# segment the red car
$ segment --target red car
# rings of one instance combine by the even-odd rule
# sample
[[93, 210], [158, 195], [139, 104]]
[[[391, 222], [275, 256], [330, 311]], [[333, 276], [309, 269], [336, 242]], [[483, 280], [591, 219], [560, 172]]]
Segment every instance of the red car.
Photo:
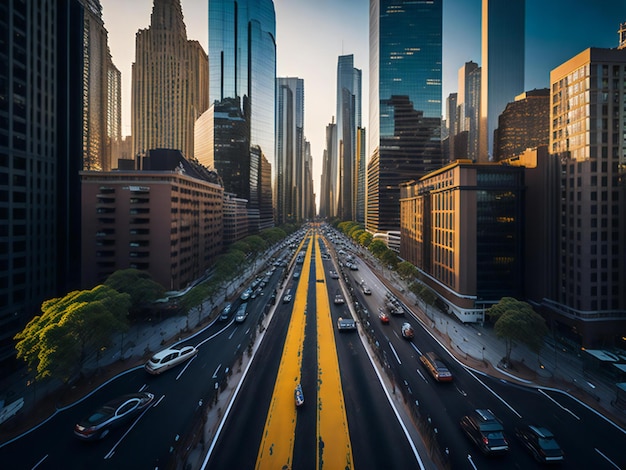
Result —
[[387, 313], [381, 311], [379, 314], [379, 318], [383, 324], [388, 324], [389, 322], [389, 317]]

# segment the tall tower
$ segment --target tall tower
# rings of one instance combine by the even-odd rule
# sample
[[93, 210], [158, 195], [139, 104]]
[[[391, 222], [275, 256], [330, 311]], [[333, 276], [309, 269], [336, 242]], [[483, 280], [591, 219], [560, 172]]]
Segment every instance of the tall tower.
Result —
[[457, 158], [467, 158], [473, 160], [478, 160], [478, 146], [479, 116], [480, 102], [481, 80], [481, 69], [475, 62], [471, 61], [466, 63], [458, 70], [458, 97], [457, 101], [458, 111], [458, 128], [457, 133], [465, 133], [466, 138], [462, 141], [467, 143], [464, 149], [457, 149]]
[[305, 165], [304, 153], [304, 82], [301, 78], [289, 77], [279, 77], [276, 83], [276, 164], [275, 169], [276, 179], [274, 183], [276, 223], [280, 224], [302, 220], [303, 216], [304, 178]]
[[487, 161], [491, 159], [493, 148], [493, 132], [497, 127], [498, 117], [509, 102], [514, 101], [515, 97], [524, 91], [525, 29], [525, 0], [514, 0], [503, 2], [499, 0], [482, 0], [481, 60], [482, 64], [479, 145], [478, 161]]
[[325, 149], [323, 155], [323, 165], [320, 184], [320, 208], [319, 212], [321, 217], [333, 218], [337, 216], [336, 212], [336, 208], [333, 202], [336, 200], [337, 165], [335, 151], [336, 147], [337, 135], [336, 125], [334, 119], [326, 126], [325, 141]]
[[133, 150], [135, 155], [157, 148], [179, 149], [187, 159], [193, 157], [194, 147], [194, 122], [208, 107], [208, 64], [207, 55], [197, 41], [187, 40], [185, 25], [179, 0], [154, 0], [150, 27], [136, 32], [136, 56], [132, 68], [132, 124]]
[[607, 347], [618, 342], [626, 333], [626, 291], [626, 187], [623, 180], [626, 166], [626, 144], [623, 138], [626, 98], [626, 49], [610, 49], [588, 48], [550, 72], [550, 137], [549, 151], [561, 159], [560, 234], [558, 249], [559, 272], [555, 276], [557, 297], [547, 302], [549, 308], [558, 313], [557, 322], [570, 332], [577, 331], [584, 347]]
[[83, 58], [85, 56], [82, 88], [83, 96], [83, 119], [84, 123], [83, 136], [83, 170], [109, 171], [115, 164], [112, 160], [112, 143], [121, 139], [121, 73], [113, 64], [108, 45], [107, 34], [102, 18], [102, 7], [99, 0], [80, 0], [84, 6], [83, 25]]
[[378, 162], [368, 168], [368, 179], [375, 168], [377, 185], [368, 184], [366, 227], [372, 231], [400, 230], [400, 183], [418, 178], [442, 165], [441, 139], [442, 89], [442, 0], [435, 0], [428, 2], [417, 2], [406, 0], [370, 0], [370, 80], [369, 143], [370, 163], [374, 158]]
[[337, 215], [344, 220], [355, 220], [355, 206], [356, 202], [353, 195], [356, 185], [354, 170], [356, 166], [356, 136], [357, 128], [361, 127], [361, 70], [354, 68], [354, 55], [344, 55], [338, 57], [337, 74], [337, 106], [336, 113], [337, 135], [337, 146], [336, 153], [338, 157], [337, 186], [339, 190], [336, 203]]
[[77, 0], [57, 1], [26, 0], [3, 3], [0, 24], [3, 39], [0, 43], [0, 93], [3, 103], [0, 107], [0, 195], [0, 288], [0, 369], [5, 371], [15, 353], [13, 337], [35, 314], [40, 314], [43, 301], [77, 288], [80, 281], [80, 172], [84, 127], [83, 116], [84, 38], [84, 5]]
[[[208, 0], [208, 22], [209, 38], [208, 42], [209, 72], [209, 99], [211, 104], [228, 99], [239, 99], [242, 113], [249, 126], [250, 165], [254, 155], [262, 154], [267, 160], [275, 173], [274, 136], [275, 116], [276, 44], [275, 40], [276, 24], [274, 5], [272, 0]], [[250, 217], [258, 217], [259, 209], [250, 199], [248, 205]], [[273, 225], [273, 220], [257, 221], [259, 226]], [[273, 201], [258, 201], [259, 204], [271, 205]], [[258, 182], [250, 181], [251, 186], [257, 186]], [[251, 177], [256, 173], [250, 170]], [[269, 194], [264, 189], [263, 194]]]

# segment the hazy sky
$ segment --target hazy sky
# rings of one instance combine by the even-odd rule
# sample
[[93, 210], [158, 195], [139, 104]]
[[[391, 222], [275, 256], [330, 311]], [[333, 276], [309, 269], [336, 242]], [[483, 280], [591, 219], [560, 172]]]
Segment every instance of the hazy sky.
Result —
[[[277, 77], [298, 77], [304, 79], [305, 101], [305, 135], [311, 146], [314, 164], [314, 182], [317, 194], [319, 187], [326, 126], [335, 114], [336, 104], [336, 72], [338, 55], [353, 54], [355, 67], [363, 71], [363, 125], [367, 127], [369, 76], [368, 70], [369, 0], [274, 0], [277, 28]], [[549, 71], [588, 47], [616, 47], [618, 39], [617, 31], [621, 22], [626, 22], [626, 0], [526, 0], [526, 66], [525, 89], [549, 87]], [[153, 0], [102, 0], [104, 24], [109, 33], [109, 44], [114, 63], [122, 72], [122, 134], [130, 135], [130, 105], [131, 65], [134, 60], [136, 31], [149, 27]], [[480, 64], [480, 24], [481, 0], [443, 0], [443, 83], [442, 104], [450, 93], [457, 91], [457, 71], [466, 62], [471, 60]], [[199, 40], [206, 52], [208, 39], [207, 22], [207, 0], [180, 0], [189, 39]]]

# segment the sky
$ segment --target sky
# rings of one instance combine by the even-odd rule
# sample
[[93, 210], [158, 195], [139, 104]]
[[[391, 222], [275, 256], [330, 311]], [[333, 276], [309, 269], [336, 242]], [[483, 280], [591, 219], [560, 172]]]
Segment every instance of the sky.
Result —
[[[305, 102], [305, 137], [311, 144], [314, 183], [318, 200], [323, 151], [325, 146], [325, 129], [336, 113], [336, 80], [337, 60], [340, 55], [354, 54], [354, 67], [362, 70], [362, 93], [363, 125], [367, 128], [369, 124], [367, 120], [369, 80], [369, 0], [274, 0], [276, 15], [277, 77], [298, 77], [304, 80]], [[612, 48], [617, 46], [619, 24], [626, 21], [626, 0], [526, 0], [526, 63], [525, 90], [549, 87], [549, 75], [551, 70], [588, 47]], [[101, 0], [104, 20], [113, 61], [122, 74], [122, 135], [130, 135], [131, 66], [135, 56], [135, 33], [149, 27], [153, 0]], [[480, 39], [481, 0], [443, 0], [443, 31], [442, 104], [449, 94], [457, 90], [457, 71], [465, 62], [472, 61], [481, 64]], [[180, 0], [188, 39], [198, 40], [207, 52], [208, 34], [208, 0]]]

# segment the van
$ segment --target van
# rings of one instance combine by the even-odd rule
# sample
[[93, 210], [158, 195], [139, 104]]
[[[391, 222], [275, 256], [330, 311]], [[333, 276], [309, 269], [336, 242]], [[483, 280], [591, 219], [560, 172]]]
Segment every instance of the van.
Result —
[[236, 313], [235, 318], [235, 322], [240, 323], [244, 322], [247, 317], [248, 314], [247, 309], [247, 303], [242, 303], [239, 307]]
[[433, 352], [429, 352], [422, 355], [420, 359], [428, 371], [437, 381], [442, 382], [452, 381], [453, 378], [452, 375], [442, 360]]

